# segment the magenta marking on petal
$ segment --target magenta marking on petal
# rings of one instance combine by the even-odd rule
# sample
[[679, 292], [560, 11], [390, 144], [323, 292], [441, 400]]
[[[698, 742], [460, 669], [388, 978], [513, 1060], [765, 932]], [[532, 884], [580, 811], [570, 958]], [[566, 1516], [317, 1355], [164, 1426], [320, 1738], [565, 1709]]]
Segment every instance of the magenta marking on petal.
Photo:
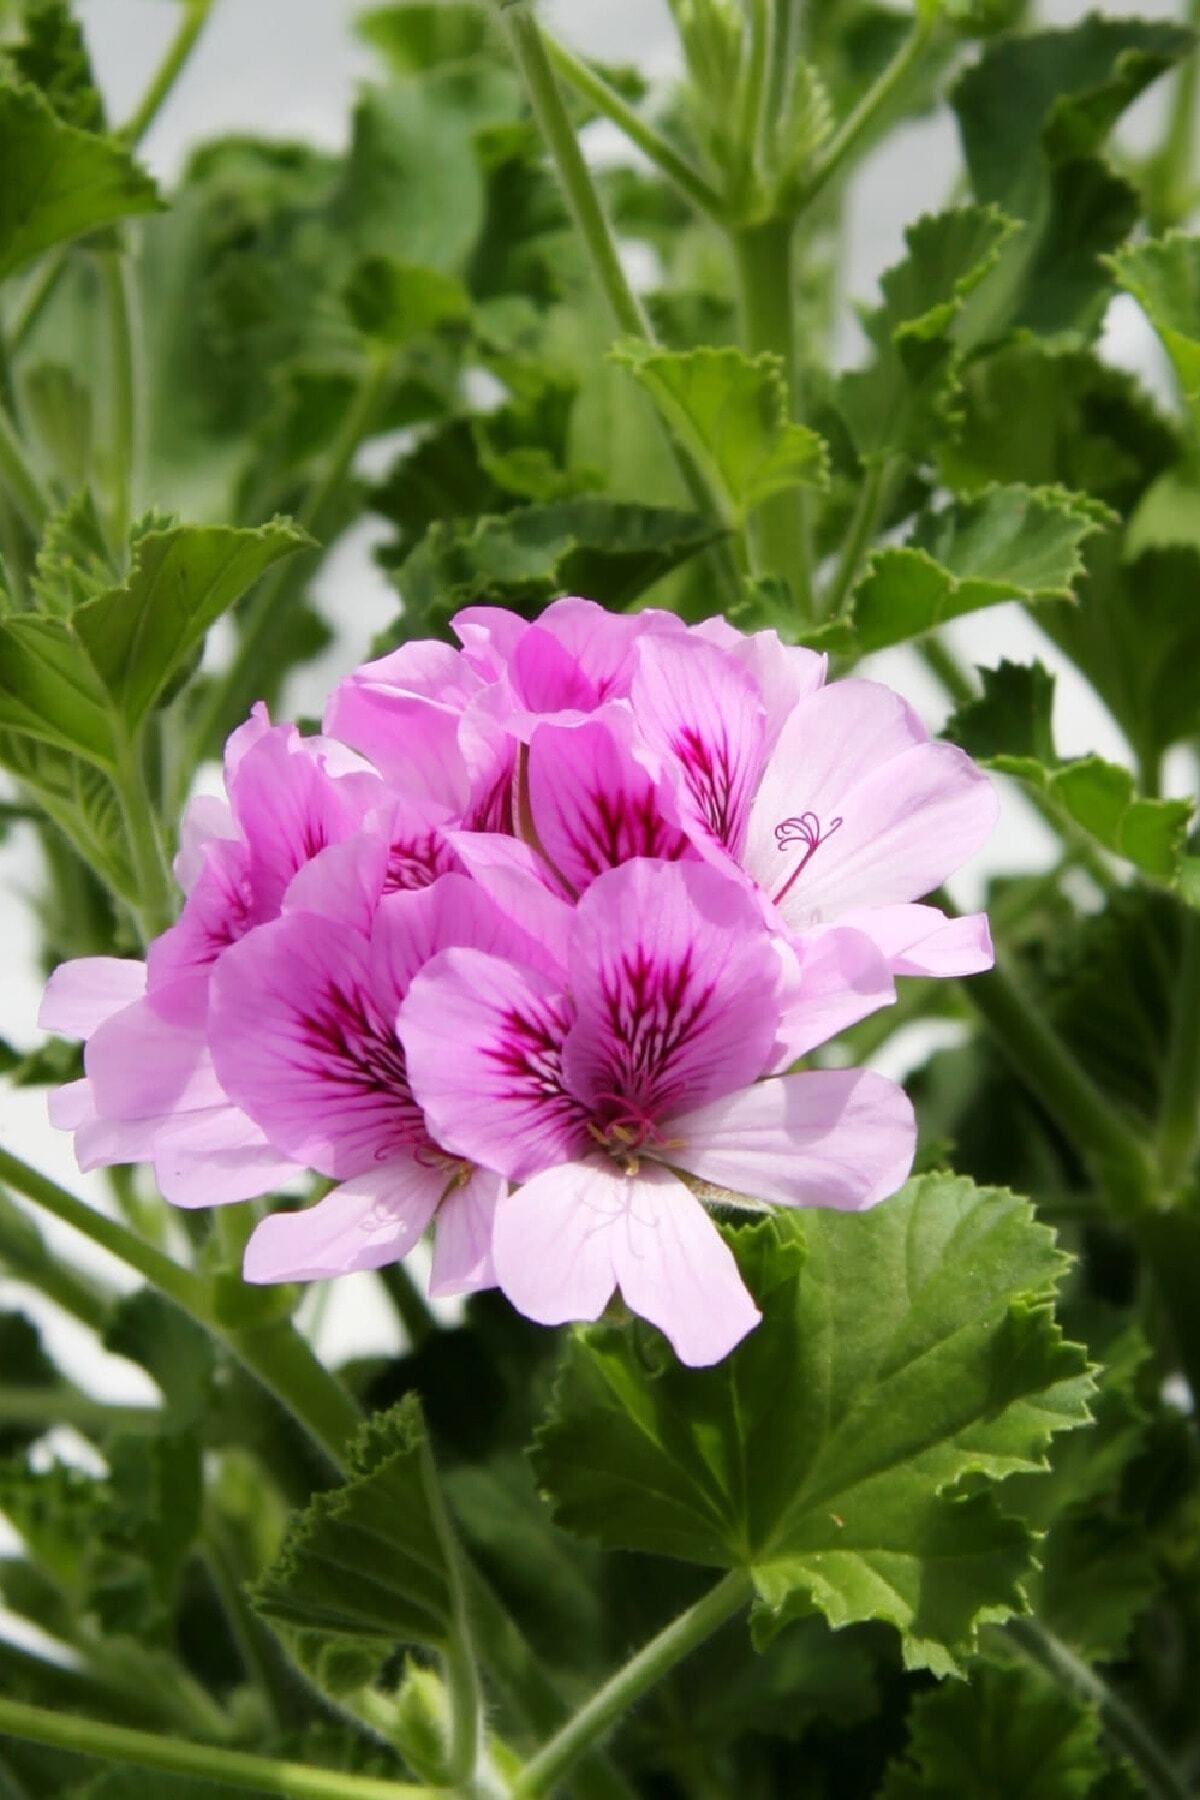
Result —
[[[711, 982], [696, 986], [690, 949], [674, 962], [657, 961], [640, 949], [622, 954], [619, 975], [604, 980], [602, 990], [608, 1026], [615, 1044], [614, 1083], [609, 1099], [628, 1110], [633, 1106], [646, 1119], [652, 1111], [662, 1112], [675, 1099], [672, 1066], [705, 1019], [714, 990]], [[604, 1130], [613, 1122], [602, 1107], [600, 1123]]]
[[301, 1040], [313, 1057], [307, 1069], [320, 1084], [340, 1090], [344, 1097], [381, 1105], [381, 1127], [386, 1136], [375, 1152], [375, 1161], [386, 1161], [397, 1147], [431, 1144], [423, 1115], [411, 1092], [403, 1047], [368, 995], [358, 988], [347, 990], [330, 983], [325, 991], [323, 1008], [302, 1013], [298, 1021]]
[[692, 727], [685, 727], [673, 741], [672, 747], [679, 760], [686, 785], [706, 826], [719, 843], [729, 846], [736, 821], [732, 813], [734, 778], [733, 762], [727, 735], [722, 731], [719, 741], [707, 739]]
[[459, 866], [456, 856], [439, 831], [430, 830], [405, 839], [394, 839], [389, 848], [384, 884], [385, 893], [416, 890], [431, 886], [440, 876], [456, 871]]
[[562, 1004], [548, 998], [523, 1013], [511, 1008], [500, 1018], [500, 1039], [485, 1052], [511, 1084], [499, 1097], [535, 1103], [556, 1118], [572, 1124], [584, 1123], [585, 1111], [564, 1086], [562, 1071], [562, 1042], [569, 1025], [569, 1016]]
[[797, 844], [804, 846], [801, 860], [774, 897], [774, 903], [779, 905], [817, 851], [844, 824], [841, 816], [834, 817], [823, 831], [818, 815], [810, 810], [799, 815], [787, 818], [774, 827], [774, 834], [779, 850], [785, 853]]
[[581, 811], [574, 830], [567, 829], [568, 840], [584, 867], [594, 876], [637, 857], [670, 861], [678, 860], [689, 848], [688, 840], [664, 820], [651, 787], [639, 795], [624, 789], [617, 794], [595, 789], [588, 794], [588, 806]]

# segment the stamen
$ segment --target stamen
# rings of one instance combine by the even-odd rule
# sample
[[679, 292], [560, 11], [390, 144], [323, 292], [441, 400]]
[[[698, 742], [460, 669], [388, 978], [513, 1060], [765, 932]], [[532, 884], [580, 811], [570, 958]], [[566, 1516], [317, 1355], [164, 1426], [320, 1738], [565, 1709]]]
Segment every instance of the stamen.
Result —
[[834, 817], [823, 831], [818, 815], [811, 811], [806, 811], [800, 815], [786, 818], [774, 827], [774, 834], [779, 851], [786, 852], [796, 845], [804, 845], [803, 853], [797, 866], [774, 897], [775, 904], [781, 903], [816, 852], [844, 823], [841, 816]]

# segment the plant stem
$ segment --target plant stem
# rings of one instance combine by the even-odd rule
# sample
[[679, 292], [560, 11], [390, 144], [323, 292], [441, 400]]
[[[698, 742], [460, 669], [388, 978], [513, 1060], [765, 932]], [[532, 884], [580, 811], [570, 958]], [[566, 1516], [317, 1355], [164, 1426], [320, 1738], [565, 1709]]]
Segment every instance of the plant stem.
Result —
[[12, 319], [9, 335], [11, 349], [14, 354], [19, 351], [44, 311], [64, 272], [70, 254], [69, 247], [62, 247], [51, 255], [24, 291], [22, 302]]
[[1075, 1697], [1096, 1708], [1113, 1743], [1135, 1763], [1153, 1800], [1185, 1800], [1192, 1791], [1165, 1751], [1138, 1716], [1102, 1677], [1041, 1623], [1030, 1616], [1011, 1619], [1006, 1628], [1007, 1635], [1017, 1643], [1026, 1656]]
[[132, 146], [139, 144], [149, 130], [178, 79], [212, 10], [213, 0], [184, 0], [184, 15], [173, 39], [134, 112], [120, 131], [119, 136]]
[[40, 483], [28, 460], [15, 428], [5, 408], [0, 404], [0, 485], [22, 520], [35, 537], [39, 536], [51, 509]]
[[49, 1250], [34, 1220], [4, 1196], [0, 1202], [0, 1265], [10, 1277], [36, 1290], [93, 1332], [100, 1333], [105, 1329], [115, 1296], [96, 1281], [76, 1270]]
[[275, 1760], [210, 1745], [200, 1745], [0, 1698], [0, 1733], [108, 1761], [197, 1778], [283, 1800], [440, 1800], [437, 1789]]
[[162, 1432], [164, 1416], [158, 1407], [108, 1404], [67, 1385], [52, 1387], [14, 1386], [0, 1384], [0, 1421], [5, 1425], [69, 1425], [86, 1434], [104, 1437], [113, 1432], [140, 1434]]
[[216, 1329], [241, 1362], [302, 1426], [338, 1472], [346, 1472], [346, 1445], [362, 1423], [362, 1415], [352, 1396], [332, 1372], [321, 1362], [307, 1341], [288, 1321], [277, 1320], [266, 1326], [246, 1327], [214, 1326], [206, 1319], [212, 1329]]
[[436, 1317], [403, 1263], [392, 1263], [377, 1271], [382, 1284], [413, 1350], [418, 1349], [438, 1328]]
[[451, 1728], [446, 1771], [447, 1785], [469, 1794], [474, 1792], [482, 1743], [483, 1695], [474, 1652], [466, 1591], [466, 1576], [457, 1539], [448, 1513], [428, 1441], [424, 1441], [420, 1453], [421, 1481], [446, 1569], [450, 1606], [449, 1631], [444, 1663], [451, 1714]]
[[770, 0], [750, 0], [749, 39], [749, 55], [746, 61], [738, 109], [737, 142], [745, 168], [752, 179], [757, 165], [762, 138], [771, 42]]
[[202, 1279], [141, 1239], [124, 1225], [95, 1210], [3, 1148], [0, 1148], [0, 1181], [91, 1240], [139, 1274], [201, 1323], [209, 1323], [206, 1286]]
[[166, 862], [158, 824], [148, 790], [138, 746], [131, 743], [124, 745], [113, 779], [121, 808], [138, 897], [134, 907], [143, 944], [148, 944], [172, 923], [175, 913], [175, 890]]
[[792, 0], [774, 0], [766, 101], [767, 117], [772, 120], [779, 120], [788, 95], [788, 86], [793, 60], [793, 27], [796, 13]]
[[[750, 355], [771, 352], [782, 362], [789, 417], [795, 417], [797, 406], [797, 373], [792, 221], [777, 218], [735, 233], [733, 239], [742, 316], [744, 346]], [[801, 619], [812, 617], [810, 557], [804, 496], [800, 490], [773, 495], [756, 510], [751, 521], [751, 541], [757, 573], [781, 578], [789, 584]]]
[[992, 972], [971, 977], [961, 984], [961, 992], [985, 1024], [1014, 1069], [1089, 1163], [1098, 1170], [1116, 1212], [1129, 1219], [1148, 1208], [1154, 1189], [1151, 1165], [1141, 1142], [1035, 1007], [999, 956]]
[[866, 464], [840, 558], [828, 591], [823, 609], [827, 617], [836, 618], [842, 615], [855, 585], [867, 550], [877, 530], [886, 499], [889, 471], [886, 460], [876, 459]]
[[1181, 909], [1183, 948], [1173, 999], [1174, 1011], [1163, 1082], [1158, 1132], [1158, 1157], [1164, 1191], [1169, 1196], [1187, 1177], [1195, 1156], [1200, 1125], [1200, 914], [1188, 906]]
[[753, 1593], [750, 1577], [741, 1571], [733, 1571], [652, 1639], [605, 1683], [530, 1761], [513, 1786], [514, 1800], [533, 1800], [550, 1792], [554, 1785], [590, 1746], [613, 1726], [637, 1700], [680, 1661], [747, 1605]]
[[722, 196], [687, 159], [656, 128], [640, 115], [598, 71], [547, 32], [542, 31], [542, 39], [548, 59], [557, 73], [622, 131], [656, 168], [707, 216], [718, 219], [722, 206]]
[[111, 534], [117, 557], [124, 558], [129, 532], [137, 450], [136, 383], [134, 339], [134, 299], [127, 259], [119, 250], [105, 251], [100, 260], [108, 316], [111, 368], [112, 437], [111, 458]]
[[[200, 761], [218, 752], [221, 742], [261, 696], [259, 690], [274, 654], [281, 627], [280, 606], [296, 579], [294, 568], [279, 562], [260, 582], [244, 611], [235, 659], [223, 678], [215, 683], [193, 726], [190, 754], [185, 757], [179, 774], [187, 781]], [[318, 535], [322, 521], [348, 475], [357, 449], [369, 432], [391, 371], [391, 358], [374, 359], [345, 414], [322, 473], [314, 483], [297, 515], [297, 523], [305, 530]]]
[[859, 146], [881, 113], [923, 54], [934, 33], [936, 22], [934, 8], [919, 10], [912, 29], [887, 65], [840, 125], [817, 161], [799, 196], [799, 210], [807, 209], [829, 181]]

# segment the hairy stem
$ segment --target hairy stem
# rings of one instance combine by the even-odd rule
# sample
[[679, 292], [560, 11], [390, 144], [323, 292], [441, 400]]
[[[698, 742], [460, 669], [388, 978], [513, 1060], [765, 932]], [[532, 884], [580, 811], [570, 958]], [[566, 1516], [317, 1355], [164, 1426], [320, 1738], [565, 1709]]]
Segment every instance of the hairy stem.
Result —
[[[751, 356], [768, 351], [779, 358], [783, 368], [789, 418], [796, 416], [798, 391], [793, 256], [794, 229], [790, 220], [774, 219], [736, 233], [733, 240], [741, 307], [744, 346]], [[810, 555], [805, 498], [801, 489], [775, 494], [758, 508], [751, 519], [750, 538], [756, 573], [781, 578], [789, 584], [801, 620], [812, 615]]]
[[387, 1264], [378, 1271], [379, 1278], [412, 1349], [417, 1350], [438, 1328], [437, 1320], [424, 1296], [403, 1263]]
[[130, 146], [139, 144], [153, 124], [184, 68], [213, 8], [214, 0], [184, 0], [184, 13], [176, 33], [135, 110], [121, 130], [120, 135]]
[[1200, 1127], [1200, 913], [1187, 907], [1181, 909], [1183, 949], [1173, 996], [1174, 1011], [1163, 1084], [1158, 1130], [1158, 1158], [1164, 1190], [1168, 1196], [1187, 1177], [1195, 1158]]
[[135, 879], [137, 898], [133, 906], [143, 944], [147, 945], [172, 923], [175, 913], [175, 889], [167, 864], [156, 814], [149, 793], [139, 748], [135, 743], [125, 744], [114, 779]]
[[866, 464], [840, 557], [822, 609], [832, 619], [844, 612], [857, 581], [865, 556], [876, 533], [887, 502], [890, 471], [886, 460], [876, 459]]
[[912, 29], [887, 65], [836, 130], [812, 171], [799, 196], [799, 209], [807, 209], [830, 180], [854, 154], [924, 53], [935, 31], [937, 14], [932, 7], [919, 10]]
[[749, 51], [744, 68], [738, 107], [737, 142], [746, 170], [752, 175], [757, 165], [764, 126], [768, 84], [771, 40], [770, 0], [749, 0]]
[[640, 115], [598, 71], [550, 34], [543, 31], [542, 38], [547, 56], [557, 74], [621, 130], [624, 134], [668, 180], [703, 213], [714, 218], [721, 216], [722, 196], [689, 161], [656, 128]]
[[111, 401], [111, 536], [117, 556], [124, 558], [130, 527], [137, 452], [137, 427], [134, 298], [127, 258], [120, 250], [108, 250], [100, 258], [109, 330]]
[[514, 1800], [533, 1800], [552, 1791], [554, 1786], [588, 1748], [604, 1735], [637, 1701], [687, 1655], [745, 1607], [753, 1595], [750, 1577], [736, 1570], [725, 1576], [709, 1593], [664, 1628], [604, 1684], [529, 1762], [514, 1786]]
[[1026, 1656], [1073, 1696], [1096, 1707], [1112, 1743], [1136, 1765], [1152, 1800], [1184, 1800], [1193, 1790], [1144, 1723], [1103, 1678], [1048, 1629], [1031, 1616], [1012, 1619], [1005, 1628], [1008, 1636], [1017, 1643]]
[[360, 1776], [175, 1739], [0, 1698], [0, 1733], [110, 1762], [206, 1780], [282, 1800], [437, 1800], [439, 1789]]

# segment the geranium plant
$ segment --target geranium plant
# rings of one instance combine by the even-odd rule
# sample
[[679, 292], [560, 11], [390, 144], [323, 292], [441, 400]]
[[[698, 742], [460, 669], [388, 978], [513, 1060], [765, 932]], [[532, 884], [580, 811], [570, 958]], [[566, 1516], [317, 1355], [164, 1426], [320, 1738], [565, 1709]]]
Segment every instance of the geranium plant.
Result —
[[[38, 855], [45, 987], [39, 1037], [1, 1047], [5, 1081], [43, 1089], [91, 1180], [86, 1199], [0, 1148], [0, 1798], [13, 1800], [207, 1800], [230, 1790], [310, 1799], [1185, 1795], [1200, 1781], [1200, 858], [1188, 846], [1200, 742], [1200, 239], [1189, 236], [1196, 87], [1188, 23], [1093, 15], [1049, 28], [1008, 0], [672, 0], [678, 73], [601, 66], [558, 39], [528, 0], [404, 0], [366, 12], [355, 26], [376, 55], [339, 155], [263, 136], [203, 143], [164, 191], [138, 162], [213, 1], [191, 0], [141, 105], [110, 119], [71, 0], [19, 0], [0, 11], [0, 760], [5, 831]], [[865, 300], [861, 352], [846, 359], [845, 218], [866, 155], [936, 109], [953, 117], [961, 152], [942, 210], [908, 221], [902, 257]], [[1109, 713], [1120, 760], [1056, 750], [1053, 676], [1039, 660], [971, 664], [1025, 615]], [[53, 1308], [140, 1368], [160, 1392], [143, 1407], [65, 1371], [29, 1316]], [[353, 1276], [391, 1311], [395, 1352], [339, 1365], [321, 1350], [324, 1300]], [[365, 540], [395, 591], [395, 622], [373, 637], [327, 553]], [[1158, 338], [1158, 397], [1105, 352], [1113, 301]], [[943, 887], [994, 867], [999, 812], [1040, 823], [1044, 866]], [[62, 1256], [46, 1214], [115, 1258], [109, 1279]], [[297, 705], [294, 675], [325, 653], [319, 718]], [[933, 678], [947, 703], [927, 720], [902, 689]], [[1155, 89], [1148, 133], [1127, 139], [1123, 116]], [[599, 119], [630, 155], [588, 160]]]

